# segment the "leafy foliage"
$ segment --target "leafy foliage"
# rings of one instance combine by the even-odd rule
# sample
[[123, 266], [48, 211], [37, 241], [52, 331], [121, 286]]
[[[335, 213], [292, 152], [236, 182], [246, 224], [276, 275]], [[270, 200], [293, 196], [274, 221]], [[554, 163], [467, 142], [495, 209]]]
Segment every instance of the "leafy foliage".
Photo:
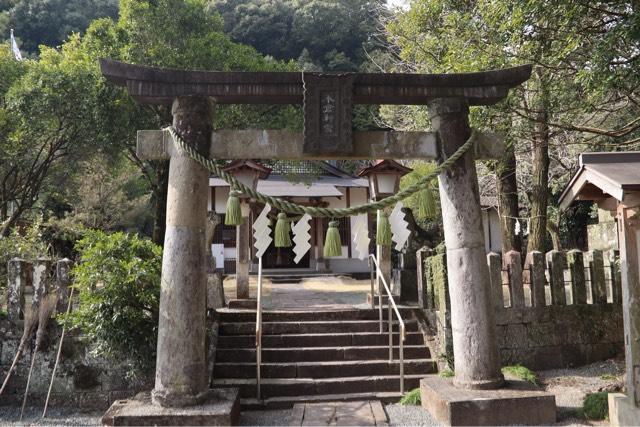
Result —
[[585, 398], [583, 404], [583, 412], [586, 418], [592, 420], [605, 420], [608, 416], [608, 393], [604, 392], [599, 392], [588, 394]]
[[420, 390], [421, 389], [417, 388], [410, 391], [403, 396], [399, 402], [400, 405], [407, 406], [417, 406], [421, 405], [421, 397]]
[[134, 234], [117, 233], [109, 234], [99, 231], [90, 231], [77, 244], [77, 249], [80, 255], [79, 263], [73, 268], [74, 285], [79, 290], [79, 307], [65, 319], [71, 326], [78, 327], [94, 345], [95, 351], [100, 355], [117, 361], [132, 361], [134, 370], [145, 371], [153, 368], [155, 359], [159, 305], [161, 261], [162, 249], [149, 240], [141, 238]]
[[[510, 93], [506, 101], [489, 108], [471, 109], [472, 126], [488, 128], [505, 136], [505, 141], [517, 158], [506, 172], [499, 173], [500, 165], [489, 164], [491, 169], [496, 168], [496, 179], [513, 181], [505, 189], [505, 198], [519, 196], [521, 204], [529, 209], [530, 218], [529, 249], [545, 250], [547, 206], [556, 205], [557, 187], [563, 187], [573, 171], [578, 150], [626, 149], [640, 145], [640, 122], [636, 120], [638, 115], [638, 31], [640, 20], [634, 2], [584, 2], [560, 1], [506, 2], [502, 0], [486, 0], [478, 2], [461, 2], [453, 0], [414, 0], [409, 11], [398, 14], [387, 26], [390, 41], [397, 56], [396, 69], [403, 71], [435, 73], [473, 71], [531, 63], [535, 65], [531, 80]], [[384, 107], [382, 116], [394, 127], [404, 129], [425, 129], [430, 122], [423, 107]], [[502, 215], [520, 216], [516, 209]], [[505, 220], [508, 229], [513, 229], [513, 221]]]

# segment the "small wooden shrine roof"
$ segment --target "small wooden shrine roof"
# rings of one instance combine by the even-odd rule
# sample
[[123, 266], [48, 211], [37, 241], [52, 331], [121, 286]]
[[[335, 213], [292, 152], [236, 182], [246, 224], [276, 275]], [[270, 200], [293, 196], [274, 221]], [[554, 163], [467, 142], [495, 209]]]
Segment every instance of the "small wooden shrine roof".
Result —
[[564, 210], [570, 206], [573, 201], [580, 200], [602, 201], [609, 198], [613, 198], [619, 202], [624, 202], [630, 194], [640, 192], [640, 151], [633, 152], [581, 153], [579, 162], [580, 167], [561, 195], [559, 201], [560, 209]]

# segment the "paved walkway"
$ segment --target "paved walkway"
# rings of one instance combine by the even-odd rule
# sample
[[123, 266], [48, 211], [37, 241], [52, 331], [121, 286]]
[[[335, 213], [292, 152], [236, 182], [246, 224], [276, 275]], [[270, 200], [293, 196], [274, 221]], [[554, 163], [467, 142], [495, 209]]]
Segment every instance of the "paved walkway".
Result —
[[[303, 279], [301, 283], [273, 283], [268, 279], [263, 279], [263, 308], [267, 310], [311, 310], [361, 308], [366, 305], [367, 294], [370, 290], [370, 280], [357, 280], [344, 276], [323, 276], [314, 278]], [[224, 280], [224, 289], [227, 300], [234, 298], [236, 293], [235, 280], [233, 276]], [[250, 296], [255, 299], [257, 291], [257, 278], [253, 276], [250, 279]]]
[[357, 401], [353, 402], [335, 402], [296, 404], [293, 409], [292, 413], [291, 422], [291, 426], [388, 426], [388, 422], [386, 414], [382, 405], [379, 401]]

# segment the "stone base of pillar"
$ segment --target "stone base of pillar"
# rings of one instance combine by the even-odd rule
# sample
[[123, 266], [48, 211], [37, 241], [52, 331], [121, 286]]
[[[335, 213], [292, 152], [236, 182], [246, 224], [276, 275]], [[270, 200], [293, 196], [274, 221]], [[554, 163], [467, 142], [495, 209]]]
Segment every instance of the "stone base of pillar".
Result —
[[202, 404], [196, 406], [177, 408], [168, 408], [153, 404], [149, 392], [140, 393], [132, 399], [115, 401], [102, 418], [103, 425], [110, 426], [138, 426], [199, 425], [222, 426], [237, 425], [240, 413], [239, 389], [235, 388], [210, 389], [208, 399]]
[[420, 381], [420, 385], [422, 406], [427, 409], [434, 418], [441, 423], [448, 426], [473, 425], [485, 426], [490, 425], [549, 425], [556, 422], [556, 408], [554, 395], [543, 391], [531, 384], [523, 381], [505, 381], [505, 385], [502, 389], [486, 390], [472, 390], [455, 388], [451, 378], [443, 378], [437, 375], [430, 375]]
[[637, 424], [640, 419], [640, 407], [635, 406], [631, 398], [622, 393], [611, 393], [608, 395], [609, 415], [610, 426], [614, 427], [634, 425]]

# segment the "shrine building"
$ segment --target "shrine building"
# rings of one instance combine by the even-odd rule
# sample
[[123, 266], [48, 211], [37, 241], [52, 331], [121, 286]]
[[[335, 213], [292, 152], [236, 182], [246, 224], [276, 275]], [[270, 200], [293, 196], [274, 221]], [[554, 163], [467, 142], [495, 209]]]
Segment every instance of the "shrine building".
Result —
[[[258, 191], [265, 194], [286, 199], [304, 205], [334, 208], [345, 208], [367, 203], [370, 199], [369, 181], [364, 177], [359, 177], [344, 170], [327, 161], [233, 161], [227, 165], [225, 169], [237, 169], [241, 167], [257, 171], [259, 176], [257, 187]], [[311, 222], [311, 249], [296, 265], [293, 248], [277, 248], [272, 244], [263, 256], [263, 268], [272, 270], [285, 269], [292, 272], [319, 272], [337, 274], [369, 274], [368, 260], [359, 258], [351, 235], [359, 216], [338, 218], [342, 247], [342, 256], [325, 259], [322, 254], [325, 235], [329, 223], [329, 218], [314, 218]], [[236, 226], [224, 225], [224, 217], [230, 189], [229, 184], [219, 177], [211, 176], [209, 180], [210, 191], [207, 208], [221, 217], [221, 225], [217, 227], [213, 238], [212, 253], [216, 261], [216, 268], [223, 268], [224, 274], [232, 274], [236, 272], [237, 242]], [[264, 207], [262, 203], [250, 201], [250, 221], [251, 224]], [[257, 260], [255, 256], [255, 249], [252, 245], [252, 255], [251, 272], [257, 272]], [[362, 214], [366, 219], [370, 232], [374, 234], [372, 215]], [[375, 249], [372, 243], [371, 252]]]

